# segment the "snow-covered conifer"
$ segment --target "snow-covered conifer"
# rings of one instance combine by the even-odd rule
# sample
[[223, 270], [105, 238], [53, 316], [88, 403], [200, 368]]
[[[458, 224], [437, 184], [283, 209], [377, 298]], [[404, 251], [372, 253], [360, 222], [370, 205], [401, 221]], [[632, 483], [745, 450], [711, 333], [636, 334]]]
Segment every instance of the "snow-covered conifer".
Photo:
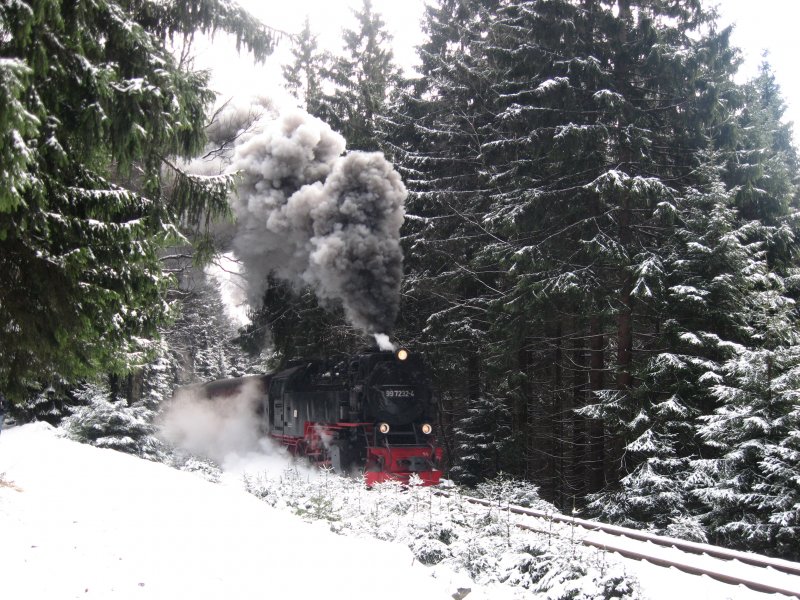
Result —
[[[189, 157], [203, 149], [206, 111], [215, 94], [207, 86], [208, 73], [192, 71], [170, 51], [171, 41], [185, 34], [223, 30], [231, 33], [259, 59], [271, 52], [277, 35], [233, 3], [215, 0], [120, 2], [105, 0], [75, 6], [51, 0], [4, 2], [0, 8], [0, 28], [5, 32], [0, 41], [0, 67], [3, 185], [0, 194], [0, 381], [11, 396], [21, 397], [28, 379], [60, 377], [73, 381], [107, 371], [123, 371], [146, 362], [154, 347], [149, 343], [171, 311], [165, 297], [172, 280], [162, 269], [158, 251], [168, 240], [177, 238], [177, 223], [203, 222], [201, 215], [227, 211], [228, 178], [193, 178], [177, 168], [173, 157]], [[163, 196], [166, 179], [163, 168], [176, 183], [169, 198]]]

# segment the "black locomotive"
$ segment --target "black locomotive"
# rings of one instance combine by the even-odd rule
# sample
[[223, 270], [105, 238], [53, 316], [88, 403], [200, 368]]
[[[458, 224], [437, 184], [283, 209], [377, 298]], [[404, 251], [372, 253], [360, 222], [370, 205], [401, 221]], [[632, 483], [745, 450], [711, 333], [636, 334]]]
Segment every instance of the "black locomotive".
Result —
[[437, 467], [443, 452], [436, 444], [433, 432], [435, 407], [431, 383], [422, 359], [402, 349], [396, 352], [370, 351], [340, 360], [312, 360], [294, 361], [281, 370], [267, 375], [211, 382], [202, 387], [209, 398], [232, 395], [248, 382], [255, 385], [259, 395], [258, 410], [266, 434], [287, 447], [295, 455], [304, 456], [321, 465], [328, 465], [342, 473], [363, 472], [368, 485], [387, 480], [407, 482], [414, 473], [426, 484], [438, 484], [442, 472]]

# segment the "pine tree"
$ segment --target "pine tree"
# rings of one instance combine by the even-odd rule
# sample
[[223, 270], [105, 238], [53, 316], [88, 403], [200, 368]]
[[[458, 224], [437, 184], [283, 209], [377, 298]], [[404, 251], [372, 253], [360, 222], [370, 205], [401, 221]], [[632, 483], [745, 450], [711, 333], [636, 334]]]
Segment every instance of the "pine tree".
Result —
[[122, 399], [115, 397], [106, 383], [95, 384], [87, 382], [73, 392], [78, 405], [71, 409], [72, 414], [65, 420], [63, 426], [73, 439], [99, 447], [116, 450], [151, 460], [162, 462], [168, 459], [168, 453], [164, 444], [155, 437], [156, 428], [153, 422], [154, 412], [141, 404], [130, 406]]
[[478, 18], [480, 3], [444, 2], [440, 7], [428, 7], [426, 27], [430, 37], [420, 50], [423, 78], [410, 82], [388, 119], [398, 125], [387, 141], [410, 193], [406, 203], [406, 221], [403, 232], [405, 274], [398, 335], [409, 344], [426, 352], [434, 368], [438, 387], [444, 391], [442, 413], [446, 446], [452, 449], [451, 440], [456, 421], [480, 401], [486, 375], [487, 309], [483, 295], [490, 293], [497, 269], [486, 272], [473, 261], [477, 246], [491, 239], [474, 219], [479, 218], [482, 186], [479, 161], [474, 160], [472, 125], [463, 110], [474, 93], [468, 82], [475, 76], [471, 59], [461, 52], [477, 32], [462, 25]]
[[360, 11], [353, 11], [357, 22], [356, 28], [343, 30], [342, 36], [344, 43], [343, 55], [333, 58], [331, 65], [325, 72], [325, 77], [334, 87], [334, 92], [325, 94], [319, 108], [319, 113], [314, 113], [345, 137], [349, 150], [375, 151], [380, 148], [381, 119], [387, 112], [387, 99], [400, 74], [392, 59], [391, 38], [385, 28], [385, 23], [379, 14], [374, 12], [371, 0], [364, 0]]
[[798, 207], [798, 155], [792, 141], [792, 125], [782, 122], [786, 107], [780, 90], [768, 62], [764, 61], [757, 76], [743, 87], [743, 106], [736, 120], [735, 136], [737, 144], [730, 156], [726, 171], [726, 182], [736, 194], [736, 204], [743, 219], [757, 222], [775, 229], [770, 245], [770, 259], [772, 265], [783, 267], [791, 263], [796, 256], [796, 248], [791, 242], [794, 223], [791, 217]]
[[289, 92], [302, 103], [303, 108], [310, 114], [319, 117], [321, 112], [323, 72], [326, 62], [326, 56], [318, 50], [317, 36], [313, 34], [308, 16], [306, 18], [303, 28], [292, 48], [293, 63], [284, 65], [282, 69], [286, 87]]
[[262, 307], [254, 312], [252, 323], [244, 329], [241, 338], [245, 349], [252, 354], [260, 353], [268, 348], [272, 354], [270, 367], [279, 367], [289, 360], [313, 357], [324, 358], [363, 350], [365, 342], [363, 336], [347, 323], [341, 308], [333, 307], [321, 307], [314, 292], [310, 290], [298, 290], [288, 283], [270, 277], [268, 288], [264, 295]]
[[174, 372], [174, 383], [179, 386], [204, 381], [242, 376], [250, 370], [252, 363], [240, 346], [238, 341], [239, 333], [226, 314], [217, 282], [202, 270], [194, 268], [186, 271], [181, 278], [180, 314], [164, 332], [163, 336], [167, 343], [171, 368]]
[[501, 473], [504, 456], [509, 444], [510, 424], [510, 413], [497, 398], [480, 395], [477, 399], [466, 399], [464, 414], [457, 420], [454, 430], [455, 447], [457, 459], [449, 474], [456, 482], [469, 486], [473, 486], [487, 479], [491, 479]]
[[[709, 483], [704, 470], [696, 468], [708, 449], [698, 435], [697, 418], [712, 411], [714, 404], [714, 387], [722, 380], [726, 361], [738, 358], [752, 334], [747, 314], [763, 300], [757, 289], [767, 271], [763, 254], [747, 241], [748, 228], [738, 222], [732, 194], [726, 192], [717, 175], [718, 169], [707, 165], [708, 183], [701, 188], [687, 190], [685, 196], [676, 198], [672, 241], [662, 250], [660, 263], [642, 282], [657, 300], [652, 306], [660, 317], [661, 327], [658, 333], [660, 351], [653, 353], [639, 375], [641, 382], [633, 392], [636, 404], [606, 402], [604, 417], [626, 433], [626, 475], [621, 482], [621, 491], [597, 496], [592, 508], [603, 517], [638, 527], [705, 540], [705, 530], [697, 518], [700, 509], [692, 491]], [[693, 528], [687, 529], [686, 516], [694, 514]], [[708, 165], [714, 165], [713, 157], [708, 157]]]
[[[735, 97], [726, 32], [717, 32], [698, 2], [681, 3], [566, 1], [444, 3], [429, 11], [430, 42], [422, 47], [423, 77], [408, 93], [396, 121], [402, 124], [395, 142], [411, 192], [407, 240], [408, 296], [414, 299], [411, 314], [428, 315], [423, 331], [437, 333], [462, 355], [449, 363], [464, 374], [483, 373], [492, 378], [487, 388], [505, 388], [512, 398], [515, 428], [532, 440], [527, 471], [549, 481], [542, 493], [564, 499], [625, 475], [621, 461], [629, 432], [622, 420], [607, 421], [602, 432], [597, 418], [585, 419], [574, 413], [599, 393], [635, 417], [641, 399], [635, 392], [651, 346], [658, 346], [660, 324], [658, 285], [676, 202], [701, 182], [702, 151], [723, 135]], [[476, 370], [468, 360], [471, 347], [488, 368]], [[582, 465], [599, 448], [606, 458]]]
[[797, 536], [797, 509], [800, 504], [800, 488], [797, 483], [796, 462], [798, 455], [797, 434], [798, 416], [796, 392], [800, 374], [800, 356], [795, 345], [772, 349], [747, 350], [725, 364], [725, 377], [713, 389], [721, 405], [714, 414], [706, 417], [701, 433], [711, 446], [720, 451], [720, 459], [705, 459], [697, 466], [707, 474], [705, 485], [695, 491], [706, 507], [706, 520], [719, 543], [794, 560], [800, 556], [800, 541]]
[[[90, 378], [103, 371], [122, 372], [145, 361], [154, 348], [149, 341], [171, 312], [164, 296], [172, 281], [163, 271], [158, 252], [167, 240], [178, 238], [176, 224], [200, 226], [207, 216], [226, 213], [230, 178], [194, 178], [177, 169], [171, 157], [189, 157], [203, 148], [206, 110], [213, 99], [205, 73], [186, 70], [167, 49], [174, 36], [222, 30], [236, 34], [237, 41], [262, 59], [277, 41], [274, 33], [234, 4], [217, 0], [120, 2], [104, 0], [79, 6], [50, 0], [4, 3], [0, 9], [0, 28], [6, 33], [0, 41], [0, 83], [3, 89], [0, 111], [3, 132], [0, 207], [0, 382], [11, 395], [21, 395], [25, 382], [58, 374], [68, 380]], [[162, 196], [168, 178], [173, 181], [171, 197]], [[162, 167], [172, 174], [166, 179]]]
[[[346, 139], [348, 150], [375, 151], [381, 149], [384, 123], [389, 96], [398, 78], [398, 71], [393, 62], [390, 39], [381, 16], [374, 11], [371, 0], [364, 0], [361, 10], [353, 12], [357, 22], [356, 27], [343, 31], [344, 50], [340, 56], [321, 55], [316, 52], [316, 42], [307, 22], [294, 53], [294, 62], [283, 70], [287, 85], [297, 97], [306, 102], [308, 112], [326, 122]], [[342, 311], [323, 309], [314, 294], [298, 290], [274, 280], [263, 298], [263, 305], [255, 316], [254, 323], [246, 337], [251, 348], [263, 347], [265, 329], [271, 333], [267, 343], [274, 345], [276, 362], [303, 356], [328, 356], [333, 353], [351, 351], [362, 348], [365, 340], [344, 321]]]
[[62, 380], [56, 380], [51, 382], [38, 382], [26, 390], [26, 401], [13, 406], [13, 416], [20, 422], [42, 421], [57, 427], [68, 414], [69, 406], [73, 404], [68, 383]]
[[705, 474], [695, 492], [705, 505], [706, 519], [713, 535], [729, 544], [794, 558], [800, 555], [792, 512], [799, 502], [796, 480], [786, 468], [796, 446], [792, 430], [796, 423], [797, 344], [798, 339], [795, 279], [797, 250], [797, 153], [791, 143], [791, 127], [781, 122], [784, 109], [780, 93], [766, 62], [757, 77], [744, 88], [745, 108], [737, 115], [736, 146], [729, 158], [726, 171], [743, 229], [739, 238], [755, 251], [760, 261], [742, 272], [747, 274], [753, 299], [748, 302], [744, 297], [726, 310], [738, 315], [746, 329], [742, 349], [723, 363], [713, 389], [714, 409], [701, 417], [700, 435], [715, 452], [696, 462], [696, 471]]

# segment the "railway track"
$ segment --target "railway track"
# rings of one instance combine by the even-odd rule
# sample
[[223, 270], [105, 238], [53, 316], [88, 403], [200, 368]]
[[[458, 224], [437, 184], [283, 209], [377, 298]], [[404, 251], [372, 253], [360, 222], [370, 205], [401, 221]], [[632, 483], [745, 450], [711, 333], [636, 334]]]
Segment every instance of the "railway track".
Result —
[[[569, 535], [583, 545], [614, 553], [629, 559], [644, 561], [661, 567], [672, 568], [694, 575], [705, 576], [730, 585], [742, 585], [754, 591], [769, 594], [777, 594], [800, 599], [800, 563], [793, 562], [720, 547], [652, 534], [638, 530], [562, 515], [465, 496], [461, 496], [465, 502], [494, 508], [539, 521], [535, 524], [522, 522], [515, 523], [518, 528], [543, 533], [558, 533], [548, 529], [542, 529], [540, 522], [545, 521], [549, 525], [555, 523], [569, 528]], [[448, 496], [446, 492], [436, 492]]]

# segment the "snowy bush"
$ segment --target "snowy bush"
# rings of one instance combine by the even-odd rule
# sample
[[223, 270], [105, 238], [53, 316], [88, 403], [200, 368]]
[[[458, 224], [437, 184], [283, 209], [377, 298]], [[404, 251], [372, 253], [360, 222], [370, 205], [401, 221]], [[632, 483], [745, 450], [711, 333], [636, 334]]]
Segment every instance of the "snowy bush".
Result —
[[698, 517], [687, 515], [672, 518], [670, 524], [666, 527], [665, 534], [668, 536], [700, 543], [708, 543], [707, 529], [703, 524]]
[[432, 565], [437, 564], [451, 555], [450, 551], [446, 544], [438, 540], [423, 536], [410, 542], [409, 547], [417, 560], [426, 565]]
[[[445, 496], [440, 489], [416, 485], [402, 486], [396, 483], [378, 484], [368, 491], [360, 480], [344, 478], [328, 473], [303, 472], [297, 469], [288, 469], [275, 478], [265, 473], [245, 476], [245, 489], [272, 506], [289, 510], [310, 521], [327, 521], [332, 531], [345, 535], [365, 536], [407, 544], [416, 560], [435, 569], [449, 569], [466, 573], [479, 585], [501, 584], [534, 592], [539, 597], [555, 600], [580, 599], [639, 598], [636, 582], [611, 563], [607, 564], [608, 556], [582, 547], [571, 529], [548, 522], [535, 528], [546, 533], [518, 529], [516, 524], [532, 518], [514, 514], [493, 504], [487, 507], [469, 503], [461, 493], [451, 488]], [[548, 512], [555, 512], [554, 508], [538, 498], [533, 487], [507, 479], [501, 478], [480, 488], [483, 497], [526, 501]]]
[[528, 508], [533, 508], [546, 511], [554, 511], [553, 506], [540, 498], [537, 486], [530, 482], [514, 479], [501, 472], [494, 478], [478, 484], [471, 495], [504, 504], [511, 504]]
[[521, 587], [538, 593], [540, 597], [552, 600], [587, 600], [617, 598], [635, 598], [639, 594], [630, 579], [620, 571], [612, 570], [605, 572], [586, 552], [578, 552], [574, 546], [551, 546], [540, 541], [533, 543], [524, 543], [518, 546], [518, 552], [506, 552], [501, 559], [498, 571], [502, 573], [501, 580], [506, 584]]
[[192, 473], [197, 475], [204, 479], [213, 483], [217, 483], [221, 480], [222, 471], [219, 466], [208, 460], [190, 455], [173, 454], [171, 464], [180, 470]]
[[83, 405], [69, 409], [72, 414], [63, 421], [62, 426], [72, 439], [99, 447], [112, 449], [156, 461], [167, 461], [169, 457], [169, 449], [155, 435], [155, 428], [152, 423], [153, 412], [142, 405], [129, 406], [123, 401], [109, 401], [110, 393], [107, 387], [90, 383], [85, 384], [75, 391], [74, 395]]
[[71, 402], [65, 391], [65, 382], [56, 382], [51, 385], [47, 385], [31, 390], [30, 394], [24, 403], [14, 406], [11, 414], [21, 422], [43, 421], [55, 426], [59, 425], [68, 412], [68, 406]]

